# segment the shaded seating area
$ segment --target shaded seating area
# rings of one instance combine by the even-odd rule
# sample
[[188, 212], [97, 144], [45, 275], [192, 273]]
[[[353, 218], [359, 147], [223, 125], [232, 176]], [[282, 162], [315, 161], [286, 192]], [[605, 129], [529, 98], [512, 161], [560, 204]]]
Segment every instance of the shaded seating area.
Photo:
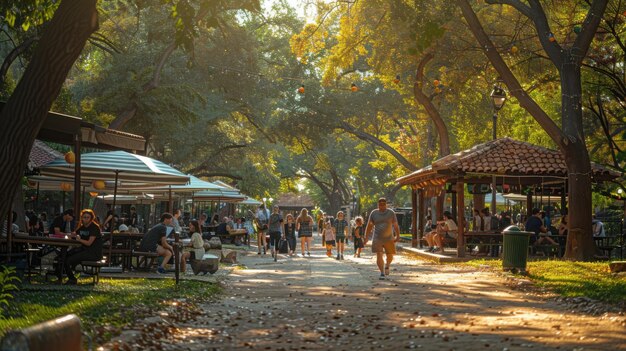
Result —
[[[424, 227], [427, 205], [433, 198], [437, 198], [435, 211], [438, 217], [443, 212], [444, 202], [443, 194], [447, 193], [451, 194], [451, 211], [458, 225], [457, 248], [457, 257], [465, 257], [468, 246], [478, 242], [487, 244], [490, 250], [501, 243], [502, 234], [486, 230], [482, 232], [467, 232], [468, 223], [472, 215], [472, 208], [466, 208], [465, 191], [471, 192], [478, 187], [489, 187], [493, 182], [503, 192], [520, 193], [526, 195], [526, 216], [530, 216], [533, 205], [533, 196], [552, 196], [556, 199], [560, 198], [562, 208], [566, 208], [567, 176], [566, 164], [560, 152], [506, 137], [480, 144], [466, 150], [440, 158], [428, 166], [397, 179], [398, 184], [412, 187], [412, 246], [417, 247], [424, 234]], [[592, 163], [592, 183], [599, 183], [614, 180], [620, 173], [602, 165]]]

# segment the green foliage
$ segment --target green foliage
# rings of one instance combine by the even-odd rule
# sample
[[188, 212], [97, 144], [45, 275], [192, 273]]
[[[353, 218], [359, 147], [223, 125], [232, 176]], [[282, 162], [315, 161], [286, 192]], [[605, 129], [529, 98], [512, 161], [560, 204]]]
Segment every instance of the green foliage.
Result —
[[[614, 275], [610, 272], [607, 262], [580, 262], [545, 260], [528, 262], [528, 276], [537, 286], [546, 288], [562, 296], [569, 297], [586, 297], [611, 303], [619, 303], [626, 300], [626, 277]], [[502, 264], [501, 260], [474, 260], [465, 264], [472, 266], [481, 267], [488, 266], [497, 271], [501, 270]]]
[[87, 331], [93, 338], [98, 328], [109, 327], [113, 330], [117, 329], [154, 314], [155, 309], [163, 308], [170, 300], [184, 298], [191, 302], [204, 302], [216, 296], [220, 291], [219, 287], [215, 284], [204, 282], [184, 280], [176, 287], [173, 279], [160, 279], [156, 280], [144, 279], [101, 279], [97, 286], [81, 285], [76, 288], [50, 289], [49, 285], [21, 291], [7, 310], [7, 318], [0, 321], [0, 336], [10, 329], [26, 327], [71, 313], [76, 313], [80, 318]]
[[0, 5], [0, 23], [6, 23], [9, 27], [20, 28], [24, 31], [28, 31], [33, 26], [39, 26], [51, 19], [61, 0], [21, 0], [19, 1], [3, 1]]
[[15, 267], [7, 266], [0, 266], [0, 305], [9, 306], [9, 302], [13, 297], [13, 292], [19, 289], [16, 284], [20, 282], [20, 279], [16, 276]]

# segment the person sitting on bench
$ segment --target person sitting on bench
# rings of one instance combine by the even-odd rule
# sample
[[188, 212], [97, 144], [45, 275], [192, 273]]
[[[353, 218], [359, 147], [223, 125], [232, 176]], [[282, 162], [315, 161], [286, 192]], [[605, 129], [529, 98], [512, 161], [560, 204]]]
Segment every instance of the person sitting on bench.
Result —
[[171, 225], [173, 217], [170, 213], [163, 213], [161, 216], [161, 222], [153, 227], [142, 239], [139, 246], [139, 251], [156, 253], [164, 258], [162, 264], [158, 267], [157, 271], [160, 275], [166, 272], [165, 266], [173, 255], [173, 247], [167, 243], [167, 239], [168, 227]]
[[449, 240], [452, 239], [456, 240], [458, 227], [452, 216], [452, 215], [448, 210], [443, 213], [444, 221], [438, 221], [437, 224], [436, 233], [433, 238], [437, 247], [442, 254], [444, 251], [444, 241], [445, 239]]
[[71, 232], [71, 238], [82, 244], [81, 247], [73, 248], [67, 252], [67, 256], [64, 265], [68, 280], [65, 284], [70, 285], [77, 285], [77, 278], [74, 276], [73, 269], [83, 261], [98, 261], [102, 259], [103, 244], [103, 240], [100, 227], [96, 221], [94, 212], [90, 209], [84, 209], [80, 215], [80, 221], [75, 232]]
[[237, 244], [236, 240], [238, 236], [244, 236], [247, 232], [246, 228], [239, 229], [235, 229], [232, 221], [228, 217], [224, 217], [222, 222], [217, 226], [216, 231], [216, 235], [224, 237], [225, 236], [233, 236], [233, 243]]

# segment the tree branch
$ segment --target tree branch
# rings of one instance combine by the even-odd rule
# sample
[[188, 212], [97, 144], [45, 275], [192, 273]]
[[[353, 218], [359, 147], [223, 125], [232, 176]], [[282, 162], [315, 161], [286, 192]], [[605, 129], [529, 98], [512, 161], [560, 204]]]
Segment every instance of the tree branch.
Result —
[[421, 60], [418, 65], [416, 70], [415, 79], [413, 90], [414, 94], [414, 98], [418, 104], [422, 105], [433, 122], [435, 124], [439, 138], [440, 149], [439, 153], [441, 157], [450, 154], [450, 145], [448, 131], [447, 127], [437, 108], [433, 103], [430, 97], [425, 94], [422, 89], [423, 85], [425, 67], [435, 56], [431, 53], [427, 53]]
[[485, 2], [488, 4], [497, 4], [508, 5], [513, 7], [521, 13], [530, 19], [532, 19], [533, 15], [531, 8], [527, 5], [518, 0], [486, 0]]
[[199, 171], [208, 167], [211, 162], [212, 162], [214, 157], [222, 152], [227, 150], [240, 148], [244, 148], [248, 146], [247, 144], [234, 144], [232, 145], [228, 145], [220, 148], [207, 157], [206, 156], [206, 160], [199, 165], [187, 171], [187, 173], [194, 174]]
[[244, 180], [241, 176], [229, 173], [223, 172], [211, 172], [207, 171], [205, 172], [201, 172], [195, 173], [196, 178], [197, 177], [222, 177], [229, 178], [235, 180]]
[[511, 94], [517, 99], [522, 107], [535, 119], [562, 151], [564, 151], [569, 141], [562, 131], [540, 106], [526, 93], [517, 79], [506, 63], [497, 51], [493, 43], [485, 32], [483, 27], [468, 1], [469, 0], [457, 0], [457, 4], [461, 9], [471, 31], [483, 49], [483, 51], [493, 66], [507, 85]]
[[16, 59], [25, 51], [35, 42], [39, 40], [39, 36], [35, 36], [27, 39], [14, 48], [5, 58], [0, 69], [0, 86], [4, 85], [6, 75], [10, 67], [14, 61]]
[[338, 127], [357, 137], [362, 140], [367, 141], [380, 147], [391, 154], [395, 158], [409, 171], [414, 171], [418, 168], [409, 161], [397, 151], [381, 140], [372, 135], [357, 129], [346, 122], [340, 121]]
[[602, 19], [602, 15], [604, 12], [608, 3], [608, 0], [594, 0], [587, 14], [581, 31], [576, 38], [571, 50], [572, 50], [571, 55], [576, 59], [575, 63], [580, 65], [586, 55], [590, 45], [596, 33], [598, 27]]

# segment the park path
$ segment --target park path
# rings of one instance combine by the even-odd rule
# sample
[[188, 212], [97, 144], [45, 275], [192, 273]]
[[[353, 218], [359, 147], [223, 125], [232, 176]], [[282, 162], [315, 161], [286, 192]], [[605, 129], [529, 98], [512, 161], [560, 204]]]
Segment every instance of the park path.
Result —
[[246, 268], [233, 270], [225, 282], [224, 299], [199, 306], [203, 311], [196, 319], [174, 323], [155, 349], [172, 350], [320, 350], [333, 349], [338, 350], [419, 349], [432, 350], [526, 350], [530, 348], [544, 350], [626, 350], [626, 321], [623, 315], [588, 316], [572, 310], [567, 306], [533, 292], [527, 292], [510, 288], [511, 282], [493, 273], [479, 269], [446, 265], [436, 265], [399, 255], [388, 280], [379, 281], [373, 256], [369, 253], [360, 258], [347, 257], [343, 262], [326, 257], [322, 251], [315, 251], [310, 258], [280, 258], [275, 264], [269, 255], [263, 257], [251, 252], [239, 259]]

